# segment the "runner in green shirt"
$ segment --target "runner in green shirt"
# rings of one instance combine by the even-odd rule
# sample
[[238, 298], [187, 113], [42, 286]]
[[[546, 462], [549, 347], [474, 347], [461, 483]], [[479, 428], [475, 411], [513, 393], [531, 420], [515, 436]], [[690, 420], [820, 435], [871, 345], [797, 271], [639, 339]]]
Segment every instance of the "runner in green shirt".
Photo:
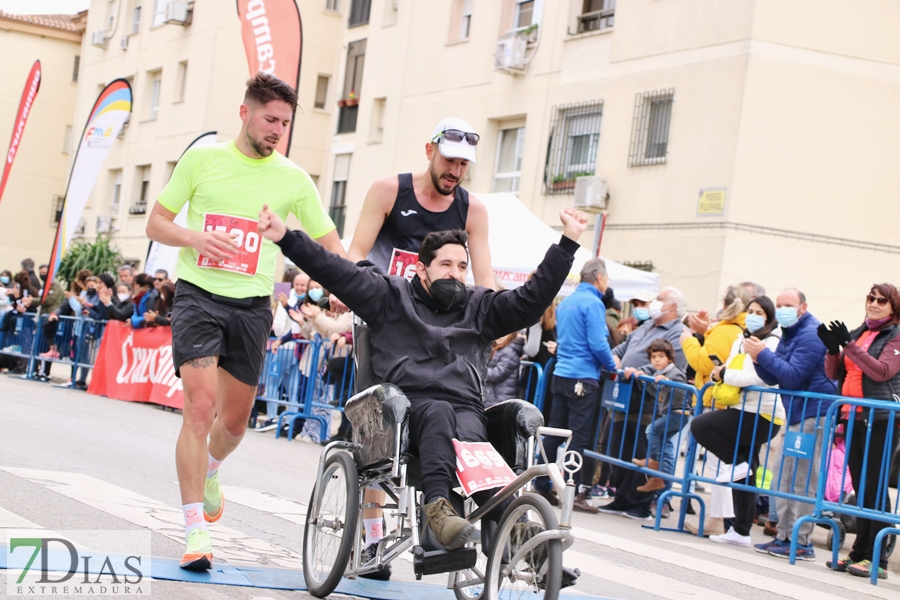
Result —
[[[324, 211], [317, 190], [308, 173], [274, 150], [292, 120], [297, 104], [296, 92], [276, 77], [261, 72], [247, 82], [247, 90], [239, 112], [243, 124], [237, 139], [210, 147], [189, 150], [178, 163], [168, 184], [159, 196], [146, 226], [149, 239], [181, 249], [177, 269], [178, 280], [172, 314], [172, 352], [176, 372], [182, 379], [185, 396], [182, 427], [176, 447], [176, 463], [186, 524], [187, 549], [180, 566], [196, 571], [212, 568], [212, 547], [206, 523], [220, 519], [225, 503], [217, 475], [220, 463], [238, 446], [247, 426], [265, 356], [266, 344], [272, 322], [270, 305], [278, 248], [258, 233], [257, 216], [265, 203], [282, 218], [293, 212], [309, 235], [331, 252], [345, 255], [333, 223]], [[187, 204], [187, 229], [174, 224], [175, 215]]]

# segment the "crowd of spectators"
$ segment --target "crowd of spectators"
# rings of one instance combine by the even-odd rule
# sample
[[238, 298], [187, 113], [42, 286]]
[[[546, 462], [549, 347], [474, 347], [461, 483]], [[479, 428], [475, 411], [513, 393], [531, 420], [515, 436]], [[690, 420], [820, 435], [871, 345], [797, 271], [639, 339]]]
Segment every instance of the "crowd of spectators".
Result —
[[[110, 273], [93, 274], [89, 269], [79, 270], [68, 288], [64, 289], [57, 277], [52, 281], [42, 301], [49, 265], [41, 264], [36, 274], [32, 258], [21, 261], [21, 269], [15, 274], [7, 270], [0, 275], [0, 332], [6, 340], [23, 327], [18, 315], [34, 316], [38, 312], [47, 316], [36, 335], [43, 337], [43, 345], [47, 350], [38, 354], [33, 378], [49, 382], [52, 360], [73, 359], [80, 344], [99, 344], [100, 327], [97, 322], [115, 320], [135, 328], [168, 326], [175, 288], [166, 271], [157, 271], [154, 278], [144, 273], [135, 274], [133, 266], [125, 264], [117, 269], [118, 280]], [[24, 375], [29, 359], [0, 353], [0, 369]], [[79, 370], [73, 367], [72, 376], [78, 389], [86, 389], [90, 369], [83, 367]], [[6, 353], [22, 353], [22, 348], [15, 344], [3, 346]], [[32, 329], [25, 329], [30, 344], [36, 338]]]
[[[534, 339], [553, 339], [556, 360], [550, 384], [548, 425], [574, 431], [569, 450], [584, 451], [599, 429], [598, 451], [665, 474], [674, 475], [678, 451], [692, 434], [701, 448], [699, 465], [685, 465], [724, 485], [711, 485], [704, 533], [714, 542], [749, 547], [774, 557], [789, 558], [794, 523], [813, 512], [813, 503], [769, 496], [767, 510], [756, 492], [727, 487], [729, 481], [813, 499], [817, 489], [823, 441], [833, 433], [825, 430], [825, 415], [835, 395], [893, 401], [900, 399], [900, 293], [890, 284], [874, 285], [865, 299], [865, 322], [852, 331], [842, 323], [821, 324], [811, 313], [805, 295], [794, 287], [781, 291], [773, 302], [758, 283], [746, 282], [726, 288], [717, 310], [686, 315], [687, 300], [676, 288], [665, 288], [657, 295], [637, 293], [624, 315], [607, 301], [610, 286], [601, 258], [586, 262], [578, 289], [528, 332], [525, 358], [534, 357]], [[574, 508], [583, 512], [617, 515], [647, 521], [660, 510], [666, 519], [673, 507], [656, 505], [656, 498], [672, 484], [662, 477], [649, 477], [636, 470], [585, 460]], [[857, 434], [847, 443], [848, 476], [864, 507], [875, 508], [884, 496], [884, 467], [896, 459], [900, 435], [887, 410], [845, 411], [839, 420], [840, 440], [856, 425]], [[875, 536], [888, 524], [877, 520], [859, 519], [851, 553], [829, 567], [867, 578], [876, 569], [879, 577], [887, 577], [887, 557], [873, 557]], [[609, 382], [603, 372], [618, 372], [622, 382], [643, 374], [655, 382], [635, 385], [626, 411], [601, 409], [600, 394]], [[798, 529], [797, 559], [816, 561], [811, 536], [814, 525], [808, 522]], [[701, 415], [694, 418], [693, 396], [674, 386], [658, 384], [664, 380], [706, 388]], [[787, 432], [808, 440], [808, 457], [781, 451]], [[535, 491], [556, 506], [560, 500], [545, 477], [534, 480]], [[772, 539], [754, 545], [750, 532], [757, 522]], [[829, 398], [808, 398], [778, 393], [778, 389], [820, 393]], [[551, 462], [561, 440], [545, 438]], [[610, 333], [612, 312], [617, 314], [618, 343]], [[685, 528], [696, 533], [700, 526], [689, 520]], [[838, 502], [842, 495], [841, 482], [834, 485]], [[547, 331], [545, 323], [554, 323], [555, 331]], [[772, 392], [742, 390], [750, 386]]]

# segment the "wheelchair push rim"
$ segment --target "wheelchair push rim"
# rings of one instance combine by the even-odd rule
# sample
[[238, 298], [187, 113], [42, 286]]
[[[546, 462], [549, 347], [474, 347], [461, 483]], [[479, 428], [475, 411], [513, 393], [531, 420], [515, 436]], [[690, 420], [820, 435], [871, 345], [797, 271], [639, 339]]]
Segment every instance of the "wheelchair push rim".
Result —
[[561, 586], [563, 545], [561, 540], [550, 537], [513, 564], [507, 564], [527, 542], [528, 538], [541, 533], [552, 535], [559, 525], [556, 514], [544, 498], [530, 494], [525, 494], [513, 501], [504, 513], [499, 523], [488, 561], [484, 597], [490, 600], [517, 600], [525, 597], [531, 600], [556, 600]]
[[304, 530], [303, 557], [303, 571], [310, 594], [319, 597], [325, 597], [334, 591], [347, 568], [357, 531], [359, 493], [357, 472], [352, 457], [347, 452], [339, 451], [333, 453], [325, 460], [322, 478], [316, 482], [309, 505], [309, 510]]

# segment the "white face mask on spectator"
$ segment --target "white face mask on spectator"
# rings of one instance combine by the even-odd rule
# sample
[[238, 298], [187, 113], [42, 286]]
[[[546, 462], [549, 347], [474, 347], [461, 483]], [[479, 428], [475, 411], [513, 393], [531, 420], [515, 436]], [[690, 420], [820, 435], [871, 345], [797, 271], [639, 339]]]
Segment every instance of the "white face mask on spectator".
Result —
[[130, 294], [126, 293], [120, 293], [116, 295], [120, 302], [125, 302], [129, 300], [130, 298]]
[[662, 313], [663, 302], [655, 298], [650, 304], [648, 308], [649, 312], [650, 318], [655, 320], [662, 316], [663, 312]]

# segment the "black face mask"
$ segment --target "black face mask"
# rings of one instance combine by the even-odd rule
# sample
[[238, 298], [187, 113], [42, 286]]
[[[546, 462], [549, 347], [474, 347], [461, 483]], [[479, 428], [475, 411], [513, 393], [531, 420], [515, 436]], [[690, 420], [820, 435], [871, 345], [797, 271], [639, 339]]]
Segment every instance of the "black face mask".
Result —
[[47, 275], [46, 273], [42, 274], [39, 274], [39, 277], [42, 282], [46, 283], [46, 279]]
[[452, 278], [445, 278], [430, 283], [429, 292], [435, 302], [441, 310], [449, 310], [458, 305], [462, 304], [466, 297], [466, 287], [464, 283]]
[[93, 288], [88, 288], [86, 292], [87, 293], [87, 297], [91, 298], [97, 295], [97, 290]]

